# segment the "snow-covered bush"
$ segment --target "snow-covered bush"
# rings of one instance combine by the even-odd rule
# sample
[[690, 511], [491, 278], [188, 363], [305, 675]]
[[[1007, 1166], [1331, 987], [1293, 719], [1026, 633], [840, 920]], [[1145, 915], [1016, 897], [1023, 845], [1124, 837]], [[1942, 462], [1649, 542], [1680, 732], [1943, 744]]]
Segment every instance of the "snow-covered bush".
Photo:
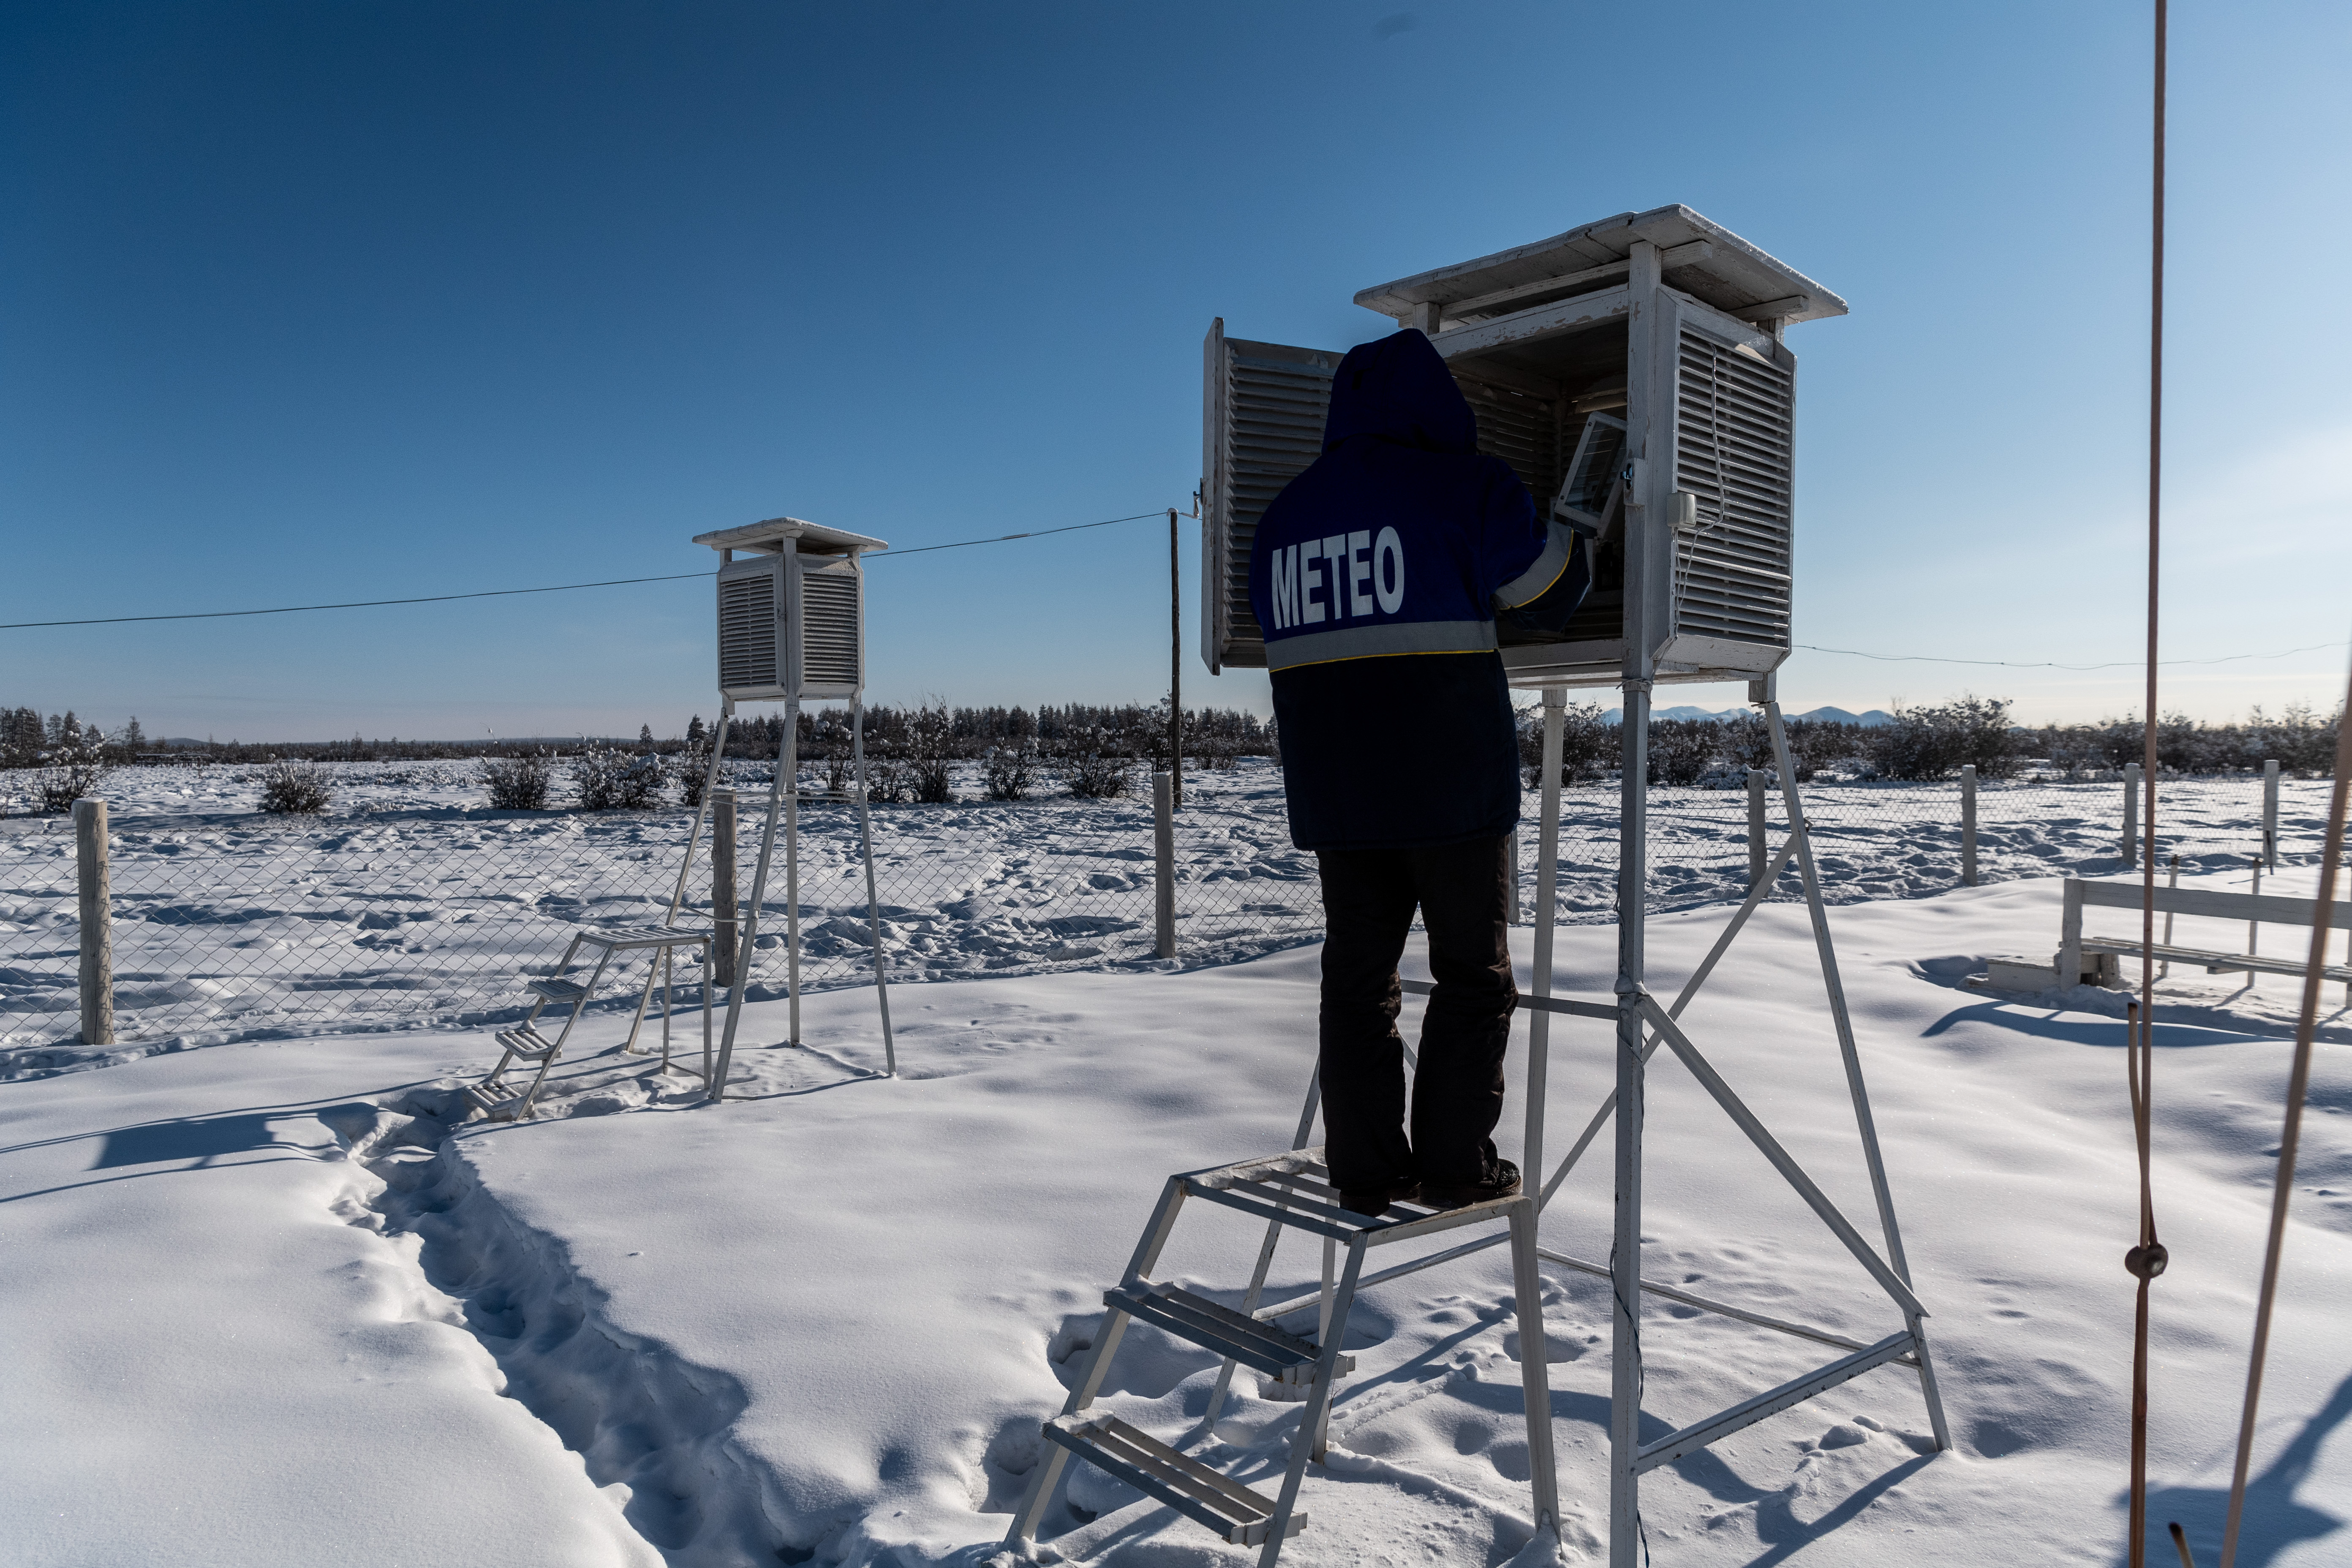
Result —
[[674, 763], [680, 782], [682, 804], [690, 808], [698, 808], [701, 805], [709, 780], [710, 758], [707, 737], [697, 733], [690, 726], [688, 747], [677, 758]]
[[1896, 708], [1891, 722], [1879, 727], [1871, 737], [1871, 760], [1885, 777], [1907, 781], [1930, 781], [1948, 777], [1963, 764], [1974, 763], [1981, 778], [2001, 778], [2014, 771], [2018, 745], [2009, 725], [2009, 703], [2004, 700], [1981, 699], [1965, 695], [1951, 703], [1935, 707]]
[[293, 760], [273, 762], [262, 774], [261, 806], [266, 813], [284, 815], [317, 815], [324, 810], [332, 796], [332, 778], [329, 770], [313, 763]]
[[999, 743], [988, 748], [983, 760], [985, 794], [989, 799], [998, 801], [1023, 801], [1037, 783], [1041, 763], [1035, 741], [1025, 738]]
[[908, 801], [914, 792], [909, 769], [896, 758], [877, 757], [869, 754], [866, 759], [866, 788], [868, 800], [879, 803], [897, 804]]
[[957, 749], [953, 717], [944, 699], [934, 697], [906, 716], [904, 743], [909, 789], [915, 800], [929, 804], [951, 804], [956, 798], [952, 789], [951, 766]]
[[644, 809], [660, 805], [664, 773], [663, 760], [656, 753], [636, 754], [615, 748], [591, 745], [573, 762], [570, 770], [581, 810]]
[[546, 810], [551, 790], [552, 771], [551, 759], [543, 752], [534, 752], [513, 757], [485, 759], [480, 764], [479, 776], [487, 791], [491, 808], [502, 810]]
[[1135, 782], [1136, 759], [1119, 749], [1115, 738], [1100, 729], [1091, 728], [1070, 735], [1065, 743], [1066, 750], [1054, 762], [1054, 774], [1073, 795], [1088, 799], [1118, 797], [1132, 791]]
[[50, 746], [46, 756], [47, 765], [37, 772], [32, 787], [45, 814], [69, 811], [74, 802], [92, 794], [108, 771], [103, 735], [94, 728], [70, 731], [66, 738]]

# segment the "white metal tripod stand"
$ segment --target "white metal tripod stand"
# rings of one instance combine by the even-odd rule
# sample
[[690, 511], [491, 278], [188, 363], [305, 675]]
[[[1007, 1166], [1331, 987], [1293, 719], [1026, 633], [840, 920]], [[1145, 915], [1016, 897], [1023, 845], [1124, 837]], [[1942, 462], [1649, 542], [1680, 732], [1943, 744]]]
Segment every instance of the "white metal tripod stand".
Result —
[[[1261, 1564], [1272, 1568], [1284, 1540], [1306, 1523], [1296, 1505], [1307, 1462], [1321, 1456], [1337, 1380], [1353, 1363], [1338, 1352], [1354, 1299], [1369, 1287], [1507, 1244], [1514, 1247], [1514, 1296], [1524, 1344], [1541, 1344], [1538, 1259], [1613, 1283], [1610, 1533], [1612, 1568], [1635, 1568], [1643, 1560], [1640, 1477], [1883, 1364], [1901, 1364], [1916, 1373], [1937, 1449], [1951, 1446], [1923, 1324], [1927, 1313], [1912, 1290], [1771, 676], [1749, 684], [1767, 721], [1790, 824], [1787, 839], [1669, 1007], [1644, 987], [1647, 690], [1627, 685], [1618, 979], [1612, 1003], [1552, 997], [1565, 687], [1547, 686], [1532, 994], [1520, 999], [1530, 1016], [1522, 1168], [1534, 1191], [1514, 1203], [1445, 1216], [1444, 1226], [1413, 1210], [1384, 1227], [1339, 1212], [1311, 1138], [1318, 1088], [1310, 1081], [1290, 1154], [1173, 1177], [1121, 1286], [1105, 1297], [1111, 1312], [1062, 1415], [1045, 1425], [1049, 1448], [1007, 1538], [1015, 1546], [1033, 1535], [1067, 1458], [1080, 1456], [1237, 1542], [1261, 1545]], [[1904, 1326], [1870, 1343], [1640, 1277], [1642, 1136], [1647, 1061], [1664, 1043], [1890, 1299]], [[1702, 1054], [1678, 1019], [1793, 859], [1801, 873], [1833, 1024], [1885, 1244], [1883, 1256], [1833, 1205]], [[1239, 1365], [1297, 1387], [1307, 1400], [1278, 1496], [1268, 1499], [1090, 1406], [1128, 1320], [1137, 1316], [1225, 1355], [1201, 1427], [1213, 1428]], [[1639, 1435], [1643, 1375], [1640, 1301], [1643, 1293], [1845, 1352], [1822, 1366], [1645, 1444]], [[1198, 1197], [1266, 1217], [1267, 1229], [1238, 1312], [1148, 1278], [1185, 1198]], [[1550, 1019], [1556, 1015], [1612, 1025], [1617, 1084], [1550, 1174], [1543, 1176]], [[1605, 1266], [1540, 1245], [1539, 1216], [1612, 1114], [1617, 1123], [1613, 1249]], [[1540, 1355], [1524, 1355], [1534, 1515], [1556, 1531], [1559, 1510], [1550, 1443], [1549, 1377]], [[1321, 1291], [1268, 1306], [1259, 1303], [1276, 1249], [1286, 1227], [1324, 1237]], [[1480, 1220], [1508, 1219], [1509, 1227], [1382, 1270], [1365, 1272], [1366, 1247]], [[1286, 1335], [1278, 1321], [1318, 1305], [1315, 1338]], [[1404, 990], [1428, 995], [1434, 987], [1408, 980]]]
[[[750, 900], [741, 916], [733, 977], [717, 1062], [707, 1087], [710, 1100], [722, 1100], [753, 955], [767, 881], [781, 826], [785, 850], [788, 1044], [801, 1044], [801, 959], [797, 756], [798, 700], [787, 700], [779, 752]], [[887, 959], [879, 914], [863, 745], [862, 699], [851, 700], [854, 796], [859, 829], [877, 1005], [886, 1053], [886, 1076], [896, 1077], [895, 1050], [887, 993]], [[709, 772], [666, 923], [674, 923], [682, 902], [712, 794], [717, 785], [735, 705], [724, 699]], [[714, 978], [706, 970], [706, 990]]]

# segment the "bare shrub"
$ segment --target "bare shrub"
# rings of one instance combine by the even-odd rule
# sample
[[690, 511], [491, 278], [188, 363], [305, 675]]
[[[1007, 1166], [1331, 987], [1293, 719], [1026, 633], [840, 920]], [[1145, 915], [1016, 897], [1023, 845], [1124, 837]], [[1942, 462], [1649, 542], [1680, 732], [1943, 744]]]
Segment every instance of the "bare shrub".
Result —
[[1136, 763], [1132, 755], [1125, 754], [1115, 737], [1097, 727], [1069, 735], [1064, 753], [1055, 759], [1052, 769], [1058, 781], [1076, 797], [1092, 799], [1118, 797], [1134, 789]]
[[615, 748], [589, 745], [572, 763], [570, 771], [581, 810], [644, 809], [661, 805], [661, 786], [665, 778], [662, 759], [656, 754], [636, 754]]
[[261, 809], [267, 813], [283, 815], [316, 815], [323, 812], [332, 797], [332, 775], [329, 769], [316, 763], [289, 759], [275, 762], [262, 773]]
[[546, 810], [551, 787], [552, 762], [544, 752], [536, 751], [514, 757], [485, 759], [480, 764], [479, 774], [493, 810]]
[[1034, 740], [1025, 738], [990, 746], [984, 756], [984, 790], [988, 799], [998, 801], [1024, 800], [1036, 784], [1041, 771], [1039, 752]]

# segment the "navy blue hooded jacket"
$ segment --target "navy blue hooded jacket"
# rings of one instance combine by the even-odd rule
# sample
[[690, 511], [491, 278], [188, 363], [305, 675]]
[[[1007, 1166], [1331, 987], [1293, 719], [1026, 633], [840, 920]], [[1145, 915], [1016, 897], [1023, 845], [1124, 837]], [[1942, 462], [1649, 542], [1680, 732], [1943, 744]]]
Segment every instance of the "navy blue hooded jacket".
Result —
[[1263, 515], [1253, 547], [1250, 595], [1267, 648], [1293, 841], [1304, 849], [1417, 848], [1504, 834], [1517, 822], [1519, 794], [1515, 721], [1496, 639], [1497, 611], [1531, 628], [1559, 630], [1583, 599], [1591, 577], [1589, 545], [1564, 524], [1540, 522], [1527, 489], [1502, 459], [1477, 454], [1475, 416], [1428, 338], [1411, 329], [1349, 351], [1335, 374], [1321, 457], [1291, 481]]

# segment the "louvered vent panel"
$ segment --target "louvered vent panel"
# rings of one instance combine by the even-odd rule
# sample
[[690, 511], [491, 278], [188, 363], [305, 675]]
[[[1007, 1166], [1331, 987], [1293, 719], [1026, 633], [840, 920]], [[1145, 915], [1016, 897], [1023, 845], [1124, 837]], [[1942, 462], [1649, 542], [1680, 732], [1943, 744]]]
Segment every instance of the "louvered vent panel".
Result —
[[1479, 451], [1507, 462], [1536, 498], [1540, 515], [1561, 480], [1557, 405], [1549, 401], [1457, 373], [1455, 379], [1474, 410], [1477, 423]]
[[802, 582], [803, 681], [810, 686], [856, 687], [859, 683], [858, 581], [845, 572], [808, 571]]
[[1265, 510], [1284, 487], [1319, 455], [1329, 396], [1333, 364], [1256, 357], [1235, 352], [1229, 355], [1224, 405], [1223, 499], [1226, 513], [1223, 592], [1229, 616], [1225, 662], [1240, 667], [1264, 667], [1264, 635], [1254, 616], [1249, 601], [1249, 572], [1255, 529]]
[[1749, 357], [1687, 328], [1680, 332], [1675, 485], [1696, 497], [1697, 528], [1675, 543], [1679, 632], [1782, 647], [1789, 643], [1791, 580], [1793, 378], [1789, 372]]
[[723, 581], [719, 585], [719, 684], [723, 690], [772, 686], [779, 682], [774, 575], [765, 572]]

